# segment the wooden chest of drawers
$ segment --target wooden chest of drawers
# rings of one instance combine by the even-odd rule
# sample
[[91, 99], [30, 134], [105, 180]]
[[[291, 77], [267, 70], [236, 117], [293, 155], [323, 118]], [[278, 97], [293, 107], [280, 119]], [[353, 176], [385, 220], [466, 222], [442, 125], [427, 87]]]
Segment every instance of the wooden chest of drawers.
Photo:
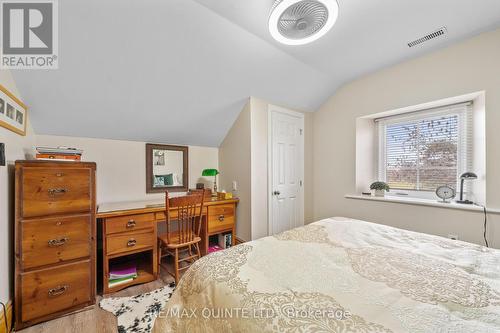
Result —
[[17, 330], [85, 307], [95, 303], [96, 232], [95, 219], [95, 163], [39, 161], [17, 161], [15, 168], [16, 175], [15, 188], [15, 313]]

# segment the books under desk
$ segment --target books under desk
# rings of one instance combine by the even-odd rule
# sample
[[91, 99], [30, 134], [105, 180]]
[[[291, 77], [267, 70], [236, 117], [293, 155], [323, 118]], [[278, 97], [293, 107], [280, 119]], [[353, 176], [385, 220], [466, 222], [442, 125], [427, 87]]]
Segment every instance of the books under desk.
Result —
[[107, 285], [107, 289], [111, 292], [117, 291], [129, 286], [148, 282], [154, 279], [152, 250], [141, 252], [109, 259], [108, 278], [102, 282]]

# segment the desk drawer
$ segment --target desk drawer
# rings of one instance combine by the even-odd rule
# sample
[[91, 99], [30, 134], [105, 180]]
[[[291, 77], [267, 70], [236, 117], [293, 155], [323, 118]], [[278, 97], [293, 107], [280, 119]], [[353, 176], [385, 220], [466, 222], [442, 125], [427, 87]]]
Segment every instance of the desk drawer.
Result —
[[92, 170], [88, 168], [31, 168], [27, 167], [23, 169], [22, 186], [22, 217], [31, 217], [73, 213], [90, 212], [92, 207], [92, 195], [91, 174]]
[[91, 240], [91, 215], [85, 215], [83, 216], [43, 219], [21, 222], [22, 246], [21, 251], [23, 268], [26, 269], [60, 262], [90, 256]]
[[166, 221], [166, 216], [165, 212], [158, 212], [156, 213], [155, 214], [155, 220], [158, 221]]
[[225, 205], [220, 205], [208, 206], [208, 213], [207, 217], [208, 225], [208, 232], [212, 233], [233, 228], [235, 219], [235, 208], [234, 204], [229, 204]]
[[156, 235], [152, 232], [148, 231], [143, 233], [137, 232], [132, 232], [108, 236], [106, 239], [106, 251], [107, 255], [111, 255], [153, 247], [156, 245]]
[[105, 220], [106, 226], [106, 234], [110, 234], [131, 231], [142, 229], [150, 228], [154, 228], [154, 221], [155, 217], [153, 213], [147, 214], [139, 214], [108, 218]]
[[22, 311], [22, 322], [34, 319], [81, 304], [91, 301], [91, 262], [88, 260], [82, 262], [60, 266], [57, 268], [42, 270], [21, 275], [22, 293], [21, 297]]

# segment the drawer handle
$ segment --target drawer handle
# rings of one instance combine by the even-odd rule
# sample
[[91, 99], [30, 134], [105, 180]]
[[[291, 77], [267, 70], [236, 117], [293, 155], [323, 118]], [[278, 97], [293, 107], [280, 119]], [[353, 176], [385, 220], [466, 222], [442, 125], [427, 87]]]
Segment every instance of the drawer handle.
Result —
[[61, 173], [56, 173], [55, 175], [56, 177], [60, 177], [64, 176], [64, 173], [60, 172]]
[[127, 243], [127, 247], [132, 247], [136, 245], [137, 241], [134, 239], [130, 239]]
[[64, 194], [68, 192], [68, 190], [64, 188], [56, 188], [54, 189], [48, 189], [48, 193], [53, 196], [57, 194]]
[[67, 285], [61, 285], [63, 286], [58, 286], [55, 288], [49, 290], [48, 293], [49, 297], [56, 297], [61, 295], [65, 293], [69, 288], [69, 286]]
[[136, 226], [136, 222], [133, 220], [129, 220], [127, 223], [126, 228], [134, 228]]
[[224, 221], [225, 216], [224, 215], [220, 215], [218, 218], [218, 220], [222, 222], [223, 221]]
[[52, 239], [48, 241], [48, 243], [49, 247], [58, 247], [66, 244], [69, 240], [69, 238], [67, 237], [62, 237], [64, 238], [56, 239]]

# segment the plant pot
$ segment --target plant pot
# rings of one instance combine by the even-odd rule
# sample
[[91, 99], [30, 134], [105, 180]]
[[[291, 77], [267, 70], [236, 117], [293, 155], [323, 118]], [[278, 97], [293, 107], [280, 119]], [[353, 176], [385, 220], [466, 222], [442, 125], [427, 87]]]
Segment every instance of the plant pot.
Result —
[[383, 197], [385, 196], [385, 192], [387, 191], [383, 190], [374, 190], [374, 196], [379, 197]]

